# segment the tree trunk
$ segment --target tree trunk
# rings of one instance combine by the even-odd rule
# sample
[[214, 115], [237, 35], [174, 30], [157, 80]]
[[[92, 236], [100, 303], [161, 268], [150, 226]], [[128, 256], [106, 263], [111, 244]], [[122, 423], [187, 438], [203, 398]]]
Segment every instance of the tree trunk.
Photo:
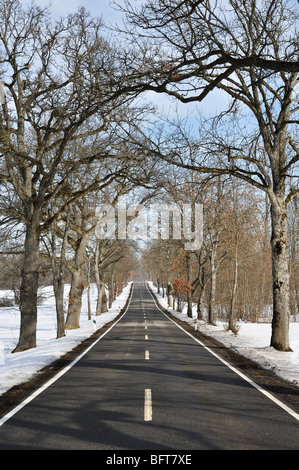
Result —
[[234, 332], [235, 328], [234, 326], [235, 310], [236, 291], [237, 289], [238, 269], [238, 264], [237, 247], [237, 243], [236, 246], [235, 253], [234, 274], [234, 278], [233, 282], [231, 298], [231, 302], [229, 316], [229, 323], [228, 328], [229, 330]]
[[197, 319], [200, 320], [204, 320], [204, 314], [203, 303], [205, 287], [203, 286], [200, 287], [200, 292], [198, 297], [197, 308]]
[[99, 315], [108, 311], [107, 302], [107, 297], [105, 289], [105, 283], [101, 280], [100, 279], [97, 281], [97, 285], [98, 295], [96, 309], [96, 315]]
[[272, 258], [273, 294], [273, 311], [271, 345], [276, 349], [283, 351], [291, 351], [289, 344], [289, 278], [288, 257], [287, 234], [287, 212], [285, 206], [284, 198], [275, 197], [277, 199], [271, 201], [272, 234], [271, 238]]
[[190, 253], [188, 250], [186, 254], [187, 274], [187, 280], [188, 284], [187, 293], [187, 316], [191, 318], [192, 318], [192, 299], [191, 280], [191, 270]]
[[65, 329], [69, 330], [72, 329], [76, 329], [80, 327], [80, 316], [82, 304], [82, 296], [84, 288], [83, 280], [82, 275], [82, 269], [78, 269], [74, 268], [72, 274], [71, 286], [69, 294], [69, 301], [67, 317], [65, 324]]
[[204, 320], [204, 314], [203, 303], [205, 291], [206, 284], [206, 280], [204, 264], [205, 256], [204, 248], [202, 247], [199, 254], [198, 263], [198, 280], [200, 288], [200, 292], [198, 297], [197, 306], [197, 319], [200, 320]]
[[65, 267], [65, 257], [66, 251], [67, 239], [69, 220], [69, 209], [68, 211], [66, 219], [64, 232], [60, 254], [60, 259], [59, 263], [57, 258], [56, 239], [56, 232], [55, 221], [53, 222], [51, 227], [52, 237], [52, 262], [53, 282], [53, 286], [55, 298], [56, 307], [57, 329], [56, 336], [57, 334], [57, 339], [65, 336], [64, 319], [64, 289]]
[[114, 274], [111, 274], [111, 276], [109, 282], [109, 308], [113, 307], [112, 306], [112, 304], [115, 299], [114, 293], [115, 291], [115, 287]]
[[165, 290], [164, 281], [162, 281], [162, 297], [165, 298]]
[[24, 247], [24, 257], [21, 277], [20, 296], [20, 307], [21, 319], [19, 341], [13, 352], [18, 352], [37, 347], [36, 346], [37, 312], [38, 276], [39, 278], [39, 218], [37, 213], [31, 220], [31, 224], [26, 225], [26, 235]]
[[105, 286], [105, 282], [102, 282], [102, 300], [101, 313], [104, 313], [108, 311], [107, 298], [107, 296]]
[[208, 319], [208, 323], [213, 324], [211, 325], [216, 325], [215, 305], [216, 289], [216, 281], [217, 271], [215, 261], [216, 255], [216, 251], [217, 245], [213, 244], [211, 253], [210, 257], [211, 279], [211, 286], [210, 295], [209, 306]]
[[207, 282], [204, 269], [203, 266], [200, 266], [199, 277], [200, 292], [198, 297], [197, 306], [197, 319], [200, 320], [204, 320], [204, 308], [203, 303], [205, 295], [205, 290]]
[[171, 308], [173, 308], [173, 302], [174, 304], [173, 295], [173, 287], [171, 281], [168, 281], [167, 288], [167, 296], [168, 306]]
[[189, 289], [187, 292], [187, 316], [191, 318], [192, 318], [192, 293]]
[[98, 296], [97, 299], [96, 310], [96, 314], [97, 316], [101, 314], [102, 312], [102, 303], [103, 287], [102, 289], [103, 284], [99, 278], [96, 283], [97, 287]]
[[91, 287], [91, 271], [90, 258], [88, 254], [87, 261], [87, 282], [88, 284], [87, 289], [87, 293], [88, 311], [88, 319], [91, 320], [91, 291], [90, 293]]
[[105, 286], [104, 282], [101, 278], [99, 267], [100, 259], [100, 242], [97, 238], [96, 244], [95, 261], [95, 276], [97, 288], [98, 295], [96, 309], [96, 315], [99, 315], [107, 311], [107, 298], [105, 290]]
[[64, 282], [63, 278], [54, 275], [53, 278], [53, 285], [55, 298], [56, 308], [56, 317], [57, 321], [56, 334], [57, 339], [65, 336], [64, 321]]
[[85, 234], [78, 243], [75, 256], [75, 264], [71, 267], [72, 275], [71, 286], [69, 294], [69, 302], [66, 322], [65, 323], [65, 329], [75, 329], [80, 327], [80, 316], [82, 304], [82, 295], [84, 290], [83, 275], [84, 262], [86, 239]]

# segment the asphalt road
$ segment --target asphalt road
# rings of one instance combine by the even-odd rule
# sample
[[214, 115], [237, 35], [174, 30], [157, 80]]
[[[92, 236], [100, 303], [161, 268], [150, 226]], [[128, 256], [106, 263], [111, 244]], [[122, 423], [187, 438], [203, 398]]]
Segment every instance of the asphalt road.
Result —
[[0, 426], [0, 450], [150, 450], [180, 452], [188, 450], [299, 450], [299, 421], [237, 374], [171, 321], [157, 309], [151, 296], [144, 284], [135, 282], [132, 298], [127, 313], [80, 360], [57, 380]]

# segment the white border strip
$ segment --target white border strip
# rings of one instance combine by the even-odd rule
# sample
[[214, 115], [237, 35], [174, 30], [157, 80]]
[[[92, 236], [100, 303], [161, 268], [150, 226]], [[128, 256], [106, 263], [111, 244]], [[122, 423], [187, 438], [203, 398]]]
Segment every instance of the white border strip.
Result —
[[0, 427], [19, 411], [50, 386], [55, 382], [69, 370], [93, 347], [121, 320], [126, 313], [129, 307], [131, 300], [134, 288], [134, 282], [132, 288], [127, 307], [121, 317], [114, 323], [110, 326], [106, 332], [105, 332], [98, 338], [80, 355], [75, 359], [67, 366], [59, 372], [53, 377], [38, 389], [34, 392], [22, 402], [14, 408], [7, 414], [0, 419]]
[[299, 422], [299, 414], [294, 411], [274, 396], [263, 388], [237, 369], [222, 358], [203, 343], [169, 317], [158, 307], [159, 303], [157, 298], [156, 301], [154, 296], [148, 287], [147, 282], [146, 285], [148, 291], [154, 300], [157, 308], [171, 321], [179, 328], [183, 331], [198, 343], [219, 360], [229, 368], [262, 393], [292, 416]]

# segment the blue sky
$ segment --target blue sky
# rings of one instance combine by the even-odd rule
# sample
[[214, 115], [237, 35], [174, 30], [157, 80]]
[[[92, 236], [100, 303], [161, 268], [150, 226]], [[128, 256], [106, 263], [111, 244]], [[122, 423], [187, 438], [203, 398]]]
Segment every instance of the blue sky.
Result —
[[[60, 15], [64, 15], [68, 13], [73, 12], [80, 6], [84, 6], [88, 10], [94, 15], [99, 16], [103, 15], [106, 21], [112, 20], [113, 21], [117, 19], [119, 14], [110, 6], [110, 0], [54, 0], [50, 1], [46, 0], [36, 0], [36, 3], [40, 5], [49, 5], [51, 2], [53, 13]], [[290, 3], [298, 6], [298, 0], [290, 0]], [[117, 0], [117, 4], [118, 3], [122, 4], [123, 0]], [[137, 3], [144, 3], [141, 1]]]
[[[122, 15], [111, 6], [111, 0], [35, 0], [35, 4], [44, 7], [50, 7], [50, 10], [54, 17], [66, 16], [69, 13], [77, 11], [78, 7], [83, 6], [94, 16], [102, 17], [104, 23], [108, 26], [117, 22], [121, 23]], [[187, 106], [171, 100], [166, 94], [162, 95], [160, 94], [150, 93], [148, 96], [150, 102], [163, 109], [165, 113], [168, 113], [170, 106], [175, 116], [175, 109], [178, 105], [180, 115], [185, 115], [186, 111], [190, 112], [190, 108], [195, 109], [194, 105]], [[215, 106], [218, 107], [226, 98], [217, 90], [213, 96], [208, 96], [206, 100], [199, 107], [205, 114], [209, 115], [215, 112]], [[31, 3], [31, 0], [20, 0], [24, 6], [29, 3]], [[122, 4], [125, 0], [115, 0], [117, 3]], [[143, 2], [141, 1], [135, 4], [140, 4]], [[197, 116], [194, 121], [197, 122]]]
[[[63, 16], [76, 11], [78, 7], [83, 6], [94, 16], [98, 16], [103, 18], [104, 23], [108, 26], [118, 21], [121, 22], [121, 13], [112, 8], [110, 0], [35, 0], [36, 5], [45, 6], [51, 5], [51, 10], [54, 15]], [[207, 115], [214, 113], [216, 107], [221, 106], [222, 103], [227, 103], [227, 98], [219, 91], [215, 91], [211, 96], [207, 97], [205, 101], [198, 107]], [[159, 95], [152, 93], [150, 95], [150, 100], [164, 109], [165, 113], [169, 109], [170, 99], [167, 95]], [[187, 106], [176, 102], [180, 109], [180, 113], [185, 114], [187, 111]], [[188, 110], [196, 108], [193, 105], [188, 106]], [[124, 0], [116, 0], [117, 3], [122, 4]], [[20, 0], [24, 3], [30, 0]], [[173, 103], [173, 109], [175, 107]]]
[[36, 0], [36, 4], [43, 6], [51, 5], [51, 11], [56, 15], [63, 16], [69, 13], [75, 12], [79, 6], [84, 6], [92, 15], [97, 16], [102, 16], [106, 23], [117, 20], [119, 17], [119, 13], [114, 10], [110, 5], [110, 0], [51, 0], [53, 1], [45, 0]]
[[[121, 13], [116, 11], [111, 5], [111, 0], [35, 0], [35, 4], [42, 6], [50, 6], [50, 9], [54, 16], [63, 16], [76, 11], [78, 7], [83, 6], [94, 16], [102, 17], [104, 22], [107, 26], [116, 22], [121, 22]], [[226, 108], [228, 101], [228, 97], [219, 90], [215, 90], [201, 103], [197, 105], [197, 109], [206, 116], [210, 116]], [[170, 100], [166, 95], [159, 95], [152, 93], [150, 99], [157, 105], [162, 106], [165, 111], [169, 110]], [[179, 108], [180, 113], [185, 114], [188, 109], [192, 108], [194, 111], [195, 105], [188, 106], [176, 103]], [[290, 0], [290, 3], [298, 5], [298, 0]], [[135, 5], [142, 4], [143, 0], [134, 0], [136, 1]], [[122, 4], [125, 0], [115, 0], [117, 3]], [[24, 4], [30, 2], [30, 0], [20, 0]], [[195, 116], [195, 123], [197, 119]]]

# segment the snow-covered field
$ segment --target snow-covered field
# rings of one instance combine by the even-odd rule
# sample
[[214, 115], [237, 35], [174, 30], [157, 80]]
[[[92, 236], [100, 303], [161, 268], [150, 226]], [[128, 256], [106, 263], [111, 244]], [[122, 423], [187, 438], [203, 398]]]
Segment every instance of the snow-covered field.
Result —
[[[13, 386], [28, 380], [41, 369], [72, 349], [94, 332], [94, 318], [98, 328], [109, 322], [117, 316], [127, 300], [130, 290], [130, 283], [117, 298], [108, 312], [88, 320], [87, 299], [86, 290], [84, 294], [80, 328], [75, 330], [67, 331], [65, 337], [56, 340], [56, 313], [53, 292], [51, 287], [42, 289], [42, 293], [45, 299], [38, 309], [37, 347], [27, 351], [11, 354], [18, 341], [20, 316], [17, 307], [0, 307], [0, 395]], [[271, 369], [278, 375], [294, 383], [299, 385], [299, 323], [290, 323], [290, 344], [293, 352], [284, 353], [276, 351], [270, 347], [271, 324], [239, 323], [240, 328], [237, 335], [227, 332], [223, 323], [219, 323], [214, 327], [202, 322], [199, 326], [201, 331], [216, 338], [228, 347], [259, 363], [264, 367]], [[96, 301], [97, 295], [95, 286], [91, 287], [91, 303], [93, 312]], [[194, 323], [185, 313], [170, 312], [184, 321]], [[12, 297], [11, 292], [1, 291], [0, 297]], [[165, 300], [159, 296], [160, 304], [167, 308]], [[66, 287], [66, 297], [70, 288]], [[153, 291], [156, 292], [156, 288], [152, 286]]]
[[[280, 352], [269, 346], [271, 337], [271, 324], [267, 323], [256, 323], [238, 322], [239, 331], [237, 335], [225, 330], [227, 325], [222, 322], [218, 322], [216, 327], [203, 322], [198, 322], [198, 329], [207, 335], [211, 336], [219, 341], [227, 347], [231, 348], [240, 354], [258, 363], [263, 367], [271, 370], [277, 375], [297, 385], [299, 390], [299, 321], [290, 323], [290, 346], [293, 352]], [[193, 325], [196, 321], [188, 317], [184, 312], [181, 314], [171, 309], [168, 309], [171, 314]], [[166, 300], [162, 296], [157, 294], [157, 288], [151, 283], [149, 283], [152, 290], [155, 294], [161, 306], [167, 309], [168, 308]], [[194, 317], [196, 317], [196, 305], [194, 308]]]
[[[122, 293], [117, 297], [109, 311], [98, 316], [92, 315], [92, 319], [88, 321], [87, 294], [84, 290], [81, 317], [80, 328], [75, 330], [68, 330], [65, 337], [56, 340], [56, 318], [55, 301], [52, 287], [47, 287], [40, 290], [44, 300], [38, 308], [37, 341], [37, 347], [26, 351], [10, 354], [17, 344], [19, 336], [20, 316], [18, 308], [14, 307], [0, 307], [0, 395], [15, 385], [19, 384], [28, 380], [35, 374], [44, 367], [57, 359], [67, 352], [71, 350], [94, 333], [95, 329], [94, 319], [96, 322], [96, 327], [99, 328], [114, 319], [119, 313], [121, 309], [125, 304], [130, 292], [131, 282], [124, 289]], [[91, 302], [92, 312], [94, 312], [96, 303], [97, 295], [96, 285], [91, 285]], [[0, 291], [0, 297], [13, 298], [11, 291]], [[69, 286], [66, 286], [66, 299], [69, 292]]]

